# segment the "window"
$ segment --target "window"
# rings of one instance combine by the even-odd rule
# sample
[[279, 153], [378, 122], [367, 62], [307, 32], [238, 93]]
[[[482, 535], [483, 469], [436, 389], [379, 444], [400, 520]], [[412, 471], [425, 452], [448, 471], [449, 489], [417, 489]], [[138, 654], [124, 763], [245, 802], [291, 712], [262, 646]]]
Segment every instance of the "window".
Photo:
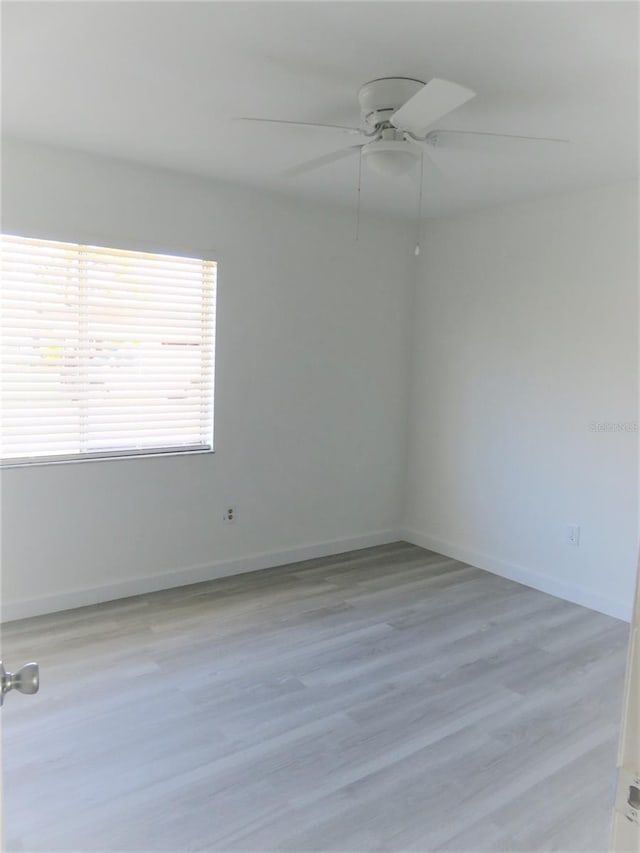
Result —
[[4, 464], [85, 459], [213, 449], [214, 344], [216, 293], [216, 263], [212, 261], [2, 235], [0, 241], [2, 276], [0, 332], [2, 336], [0, 454]]

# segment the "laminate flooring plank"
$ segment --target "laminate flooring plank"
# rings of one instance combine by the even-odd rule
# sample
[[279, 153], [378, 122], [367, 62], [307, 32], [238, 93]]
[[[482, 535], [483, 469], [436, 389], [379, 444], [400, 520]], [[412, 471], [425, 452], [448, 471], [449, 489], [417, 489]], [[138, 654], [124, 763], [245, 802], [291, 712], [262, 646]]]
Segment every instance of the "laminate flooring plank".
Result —
[[195, 851], [393, 853], [404, 851], [605, 851], [607, 839], [610, 793], [622, 696], [628, 625], [416, 546], [399, 542], [11, 623], [2, 627], [3, 660], [14, 665], [36, 658], [42, 666], [42, 689], [36, 696], [9, 695], [2, 712], [7, 851]]

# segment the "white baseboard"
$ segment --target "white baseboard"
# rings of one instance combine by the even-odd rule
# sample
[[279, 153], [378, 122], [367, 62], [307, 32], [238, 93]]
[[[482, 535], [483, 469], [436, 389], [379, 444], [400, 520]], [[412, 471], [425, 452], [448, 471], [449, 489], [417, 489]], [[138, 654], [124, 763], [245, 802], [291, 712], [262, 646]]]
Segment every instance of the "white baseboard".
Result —
[[403, 540], [533, 588], [611, 616], [630, 622], [633, 604], [604, 596], [591, 590], [573, 587], [549, 576], [442, 539], [410, 529], [378, 531], [363, 535], [227, 560], [194, 565], [167, 572], [119, 581], [109, 584], [72, 590], [54, 594], [2, 604], [2, 623], [10, 621], [99, 603], [151, 592], [268, 568]]
[[403, 538], [398, 530], [384, 530], [362, 535], [277, 551], [250, 555], [244, 557], [194, 565], [167, 572], [119, 581], [109, 584], [72, 590], [30, 599], [2, 603], [2, 623], [10, 621], [99, 603], [146, 593], [273, 567], [375, 546], [395, 542]]
[[533, 570], [474, 550], [465, 546], [450, 542], [410, 529], [403, 529], [400, 537], [413, 544], [463, 562], [560, 598], [630, 623], [632, 614], [632, 603], [610, 598], [592, 590], [572, 586], [548, 575], [542, 574]]

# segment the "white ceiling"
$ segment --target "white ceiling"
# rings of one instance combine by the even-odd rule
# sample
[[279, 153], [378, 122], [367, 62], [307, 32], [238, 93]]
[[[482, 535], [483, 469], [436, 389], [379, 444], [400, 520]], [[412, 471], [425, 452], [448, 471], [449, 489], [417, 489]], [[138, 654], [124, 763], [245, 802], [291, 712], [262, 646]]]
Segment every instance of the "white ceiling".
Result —
[[[12, 135], [340, 203], [355, 203], [358, 162], [356, 157], [293, 180], [279, 174], [286, 167], [354, 142], [335, 132], [251, 125], [232, 121], [233, 116], [249, 115], [334, 123], [359, 123], [356, 93], [363, 82], [382, 76], [442, 77], [475, 89], [477, 97], [441, 122], [441, 127], [570, 138], [571, 146], [539, 147], [524, 144], [521, 151], [433, 151], [441, 172], [425, 165], [425, 213], [432, 215], [624, 179], [638, 173], [638, 5], [633, 2], [237, 2], [3, 2], [3, 131]], [[417, 203], [416, 176], [392, 179], [363, 172], [362, 202], [371, 209], [415, 213]]]

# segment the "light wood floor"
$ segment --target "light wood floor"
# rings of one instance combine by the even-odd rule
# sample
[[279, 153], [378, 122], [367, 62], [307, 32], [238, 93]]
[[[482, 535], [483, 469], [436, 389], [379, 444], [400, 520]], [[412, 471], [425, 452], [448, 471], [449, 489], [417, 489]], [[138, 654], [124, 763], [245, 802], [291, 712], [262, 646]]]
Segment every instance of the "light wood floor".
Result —
[[15, 666], [33, 657], [41, 663], [42, 689], [37, 696], [8, 695], [3, 711], [7, 850], [398, 851], [602, 850], [606, 848], [627, 640], [627, 625], [408, 544], [400, 543], [9, 624], [3, 631], [3, 658]]

